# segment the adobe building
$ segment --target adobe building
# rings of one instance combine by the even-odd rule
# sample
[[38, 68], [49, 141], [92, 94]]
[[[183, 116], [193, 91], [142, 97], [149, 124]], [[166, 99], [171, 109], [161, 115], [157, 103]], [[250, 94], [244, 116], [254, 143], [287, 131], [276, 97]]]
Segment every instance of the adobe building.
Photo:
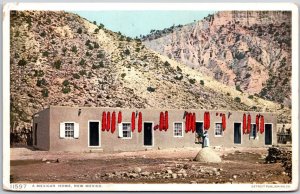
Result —
[[96, 107], [78, 107], [50, 106], [49, 108], [37, 113], [33, 117], [33, 143], [35, 147], [41, 150], [58, 151], [76, 151], [81, 152], [94, 150], [109, 151], [132, 151], [150, 149], [155, 149], [191, 147], [201, 147], [201, 137], [203, 132], [207, 131], [209, 138], [210, 146], [237, 147], [260, 147], [269, 146], [276, 143], [276, 126], [277, 122], [275, 113], [268, 113], [248, 112], [195, 110], [139, 109], [104, 108]]

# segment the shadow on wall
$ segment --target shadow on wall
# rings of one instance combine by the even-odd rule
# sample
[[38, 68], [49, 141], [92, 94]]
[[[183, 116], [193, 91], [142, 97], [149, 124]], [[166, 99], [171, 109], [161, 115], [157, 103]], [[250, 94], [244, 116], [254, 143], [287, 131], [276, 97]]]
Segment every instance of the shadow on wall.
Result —
[[23, 128], [22, 130], [13, 132], [10, 132], [10, 146], [13, 147], [23, 147], [32, 146], [33, 144], [33, 137], [32, 130], [30, 129]]

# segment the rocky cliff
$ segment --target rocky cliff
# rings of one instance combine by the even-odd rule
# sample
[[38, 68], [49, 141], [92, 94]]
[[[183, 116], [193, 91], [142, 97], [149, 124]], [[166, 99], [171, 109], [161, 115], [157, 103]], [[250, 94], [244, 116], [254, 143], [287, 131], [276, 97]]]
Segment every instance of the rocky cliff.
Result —
[[248, 94], [237, 91], [232, 87], [221, 84], [215, 80], [185, 65], [172, 60], [146, 48], [141, 41], [132, 39], [106, 29], [102, 24], [93, 23], [82, 18], [77, 15], [65, 12], [35, 11], [12, 11], [11, 15], [10, 42], [10, 79], [11, 101], [11, 130], [17, 131], [22, 128], [30, 128], [32, 115], [50, 105], [121, 107], [149, 108], [153, 107], [162, 108], [180, 108], [185, 109], [192, 108], [211, 109], [272, 111], [281, 113], [279, 118], [286, 121], [290, 119], [289, 109], [282, 108], [278, 104], [255, 97], [249, 98]]
[[257, 96], [280, 103], [286, 106], [291, 106], [291, 12], [273, 11], [222, 11], [208, 16], [202, 20], [182, 26], [175, 26], [159, 31], [152, 31], [152, 33], [142, 38], [145, 45], [161, 54], [185, 64], [203, 73], [211, 76], [222, 83], [227, 85], [236, 87], [236, 89]]

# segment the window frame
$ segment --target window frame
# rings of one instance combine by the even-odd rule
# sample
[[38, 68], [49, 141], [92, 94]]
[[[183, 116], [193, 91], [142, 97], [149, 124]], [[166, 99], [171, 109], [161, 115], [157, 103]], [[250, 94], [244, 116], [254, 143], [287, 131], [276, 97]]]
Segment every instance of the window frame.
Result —
[[[67, 139], [76, 139], [75, 136], [75, 122], [63, 122], [64, 124], [64, 134], [65, 134], [64, 138]], [[73, 136], [69, 137], [66, 136], [66, 124], [73, 124]]]
[[[132, 139], [133, 134], [132, 131], [131, 126], [131, 122], [123, 122], [121, 123], [122, 125], [122, 129], [123, 137], [120, 138], [122, 139]], [[125, 124], [129, 124], [130, 130], [130, 137], [124, 137], [124, 132], [123, 134], [124, 130], [123, 125]]]
[[[184, 136], [184, 131], [183, 133], [184, 129], [183, 126], [183, 122], [179, 122], [175, 121], [174, 123], [173, 121], [173, 137], [178, 138], [183, 138]], [[175, 132], [175, 125], [177, 124], [181, 124], [181, 135], [179, 136], [178, 134], [176, 137]]]
[[[215, 122], [214, 125], [215, 123], [214, 130], [214, 136], [217, 137], [223, 137], [224, 133], [223, 132], [222, 126], [222, 122]], [[216, 131], [217, 127], [216, 129], [217, 124], [220, 124], [221, 128], [220, 126], [221, 134], [222, 135], [216, 135]]]

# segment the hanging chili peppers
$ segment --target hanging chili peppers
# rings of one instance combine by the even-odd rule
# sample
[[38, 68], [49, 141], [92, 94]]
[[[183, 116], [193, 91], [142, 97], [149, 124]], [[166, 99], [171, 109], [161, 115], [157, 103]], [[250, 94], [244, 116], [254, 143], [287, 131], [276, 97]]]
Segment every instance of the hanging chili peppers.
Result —
[[141, 133], [142, 131], [142, 114], [143, 113], [139, 112], [138, 119], [138, 132]]
[[196, 129], [196, 115], [197, 114], [193, 113], [193, 119], [192, 132], [194, 133]]
[[105, 110], [102, 114], [102, 131], [105, 131], [106, 129], [106, 114]]
[[165, 127], [165, 131], [167, 131], [168, 127], [169, 129], [168, 116], [168, 111], [165, 111], [164, 119], [166, 120], [164, 121]]
[[260, 126], [259, 125], [260, 115], [256, 115], [256, 130], [259, 131]]
[[246, 134], [247, 132], [247, 120], [245, 112], [243, 115], [243, 134]]
[[226, 128], [226, 115], [224, 114], [222, 114], [222, 128], [224, 132]]
[[248, 114], [247, 123], [247, 134], [249, 134], [251, 130], [251, 116], [252, 115]]
[[163, 112], [160, 112], [160, 118], [159, 125], [159, 129], [161, 132], [164, 128], [164, 116]]
[[264, 131], [264, 126], [265, 128], [264, 124], [265, 125], [264, 117], [265, 116], [261, 115], [260, 122], [260, 133], [262, 134]]
[[119, 111], [118, 116], [118, 124], [122, 123], [122, 115], [121, 111]]
[[114, 110], [112, 114], [111, 128], [111, 132], [114, 133], [116, 129], [116, 114]]
[[190, 130], [188, 129], [189, 127], [189, 113], [186, 112], [185, 117], [186, 121], [185, 122], [185, 129], [186, 133]]
[[110, 121], [111, 123], [110, 118], [111, 120], [110, 116], [110, 112], [107, 112], [107, 118], [106, 127], [106, 131], [109, 131], [110, 129]]
[[132, 112], [131, 121], [131, 127], [133, 133], [135, 129], [135, 112]]

